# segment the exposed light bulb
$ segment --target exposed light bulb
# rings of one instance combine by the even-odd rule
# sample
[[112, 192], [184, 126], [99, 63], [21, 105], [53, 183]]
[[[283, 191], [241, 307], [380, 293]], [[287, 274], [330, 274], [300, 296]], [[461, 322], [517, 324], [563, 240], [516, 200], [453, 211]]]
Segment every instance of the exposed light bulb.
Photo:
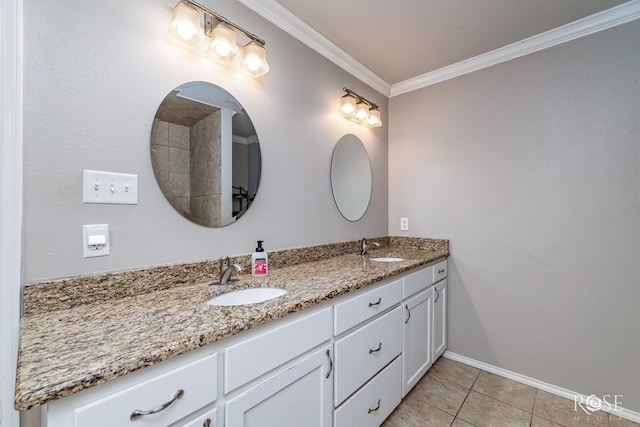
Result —
[[255, 72], [259, 70], [261, 65], [261, 61], [257, 58], [254, 56], [250, 56], [246, 58], [244, 62], [246, 66], [251, 72]]
[[182, 22], [177, 22], [176, 25], [178, 34], [185, 40], [189, 40], [193, 38], [195, 34], [196, 33], [194, 28], [188, 23]]

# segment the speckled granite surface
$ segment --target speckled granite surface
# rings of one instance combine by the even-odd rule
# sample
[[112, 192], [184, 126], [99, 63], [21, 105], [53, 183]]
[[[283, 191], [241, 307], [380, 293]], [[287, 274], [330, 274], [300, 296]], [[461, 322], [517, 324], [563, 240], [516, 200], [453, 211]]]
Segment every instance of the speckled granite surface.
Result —
[[[270, 274], [267, 279], [256, 280], [247, 275], [240, 275], [237, 283], [223, 287], [209, 286], [218, 275], [218, 261], [207, 261], [62, 280], [25, 286], [25, 316], [22, 320], [15, 397], [15, 409], [23, 410], [57, 399], [230, 336], [404, 272], [448, 255], [448, 240], [393, 238], [375, 239], [384, 245], [371, 251], [371, 256], [397, 256], [406, 260], [393, 263], [379, 263], [357, 255], [358, 241], [287, 250], [269, 252]], [[288, 290], [285, 295], [263, 303], [230, 307], [209, 306], [204, 301], [216, 295], [238, 289], [257, 286], [280, 287]], [[233, 258], [248, 267], [248, 256]]]

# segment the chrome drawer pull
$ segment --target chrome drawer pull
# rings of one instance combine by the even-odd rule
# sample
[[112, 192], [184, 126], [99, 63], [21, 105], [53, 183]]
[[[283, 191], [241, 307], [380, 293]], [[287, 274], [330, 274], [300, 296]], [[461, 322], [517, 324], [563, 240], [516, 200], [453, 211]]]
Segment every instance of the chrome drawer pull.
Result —
[[381, 297], [379, 297], [377, 301], [378, 302], [373, 303], [369, 302], [369, 307], [376, 306], [380, 304], [381, 302]]
[[439, 274], [441, 274], [445, 272], [445, 269], [440, 269], [436, 272]]
[[434, 287], [434, 290], [436, 294], [436, 299], [435, 297], [434, 303], [437, 303], [439, 299], [440, 294], [437, 288]]
[[333, 369], [333, 362], [331, 357], [330, 350], [327, 349], [326, 351], [326, 355], [329, 360], [330, 365], [329, 370], [325, 375], [326, 378], [328, 379], [330, 376]]
[[148, 411], [134, 410], [130, 416], [130, 420], [134, 421], [143, 416], [148, 415], [154, 414], [160, 412], [164, 410], [174, 403], [177, 400], [183, 397], [184, 393], [183, 389], [179, 389], [175, 394], [171, 400], [159, 406]]
[[211, 420], [208, 418], [204, 421], [203, 426], [204, 427], [210, 427], [211, 425]]
[[369, 349], [369, 354], [373, 354], [372, 353], [380, 351], [382, 346], [382, 345], [381, 341], [376, 349]]
[[411, 316], [411, 312], [408, 306], [409, 305], [405, 305], [405, 308], [407, 312], [408, 316], [405, 321], [405, 324], [408, 324], [409, 321]]
[[370, 407], [368, 410], [368, 414], [370, 414], [372, 412], [378, 411], [380, 408], [381, 401], [382, 400], [378, 399], [376, 408], [371, 409]]

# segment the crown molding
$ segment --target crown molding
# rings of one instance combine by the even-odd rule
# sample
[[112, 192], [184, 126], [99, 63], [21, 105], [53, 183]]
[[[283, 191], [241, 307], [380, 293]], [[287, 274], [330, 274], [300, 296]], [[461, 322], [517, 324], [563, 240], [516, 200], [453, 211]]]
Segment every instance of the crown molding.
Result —
[[406, 80], [392, 85], [390, 93], [390, 97], [396, 96], [438, 83], [466, 74], [514, 59], [610, 28], [635, 20], [640, 18], [640, 0], [633, 0], [626, 3], [528, 38], [494, 50]]
[[320, 54], [377, 91], [388, 97], [392, 86], [358, 61], [323, 36], [281, 5], [274, 0], [238, 0], [243, 4], [275, 25]]
[[640, 18], [640, 0], [634, 0], [545, 32], [497, 49], [391, 85], [330, 41], [274, 0], [238, 0], [243, 4], [269, 21], [374, 89], [386, 96], [391, 97], [403, 94], [511, 60], [632, 21]]

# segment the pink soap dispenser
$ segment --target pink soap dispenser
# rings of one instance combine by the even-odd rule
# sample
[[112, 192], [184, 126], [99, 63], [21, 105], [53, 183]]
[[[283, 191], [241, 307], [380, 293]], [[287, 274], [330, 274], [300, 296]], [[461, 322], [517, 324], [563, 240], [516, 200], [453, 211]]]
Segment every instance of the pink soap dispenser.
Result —
[[255, 251], [252, 255], [252, 264], [251, 271], [253, 277], [266, 277], [268, 274], [268, 256], [263, 247], [262, 248], [263, 241], [259, 240], [257, 243], [257, 247]]

